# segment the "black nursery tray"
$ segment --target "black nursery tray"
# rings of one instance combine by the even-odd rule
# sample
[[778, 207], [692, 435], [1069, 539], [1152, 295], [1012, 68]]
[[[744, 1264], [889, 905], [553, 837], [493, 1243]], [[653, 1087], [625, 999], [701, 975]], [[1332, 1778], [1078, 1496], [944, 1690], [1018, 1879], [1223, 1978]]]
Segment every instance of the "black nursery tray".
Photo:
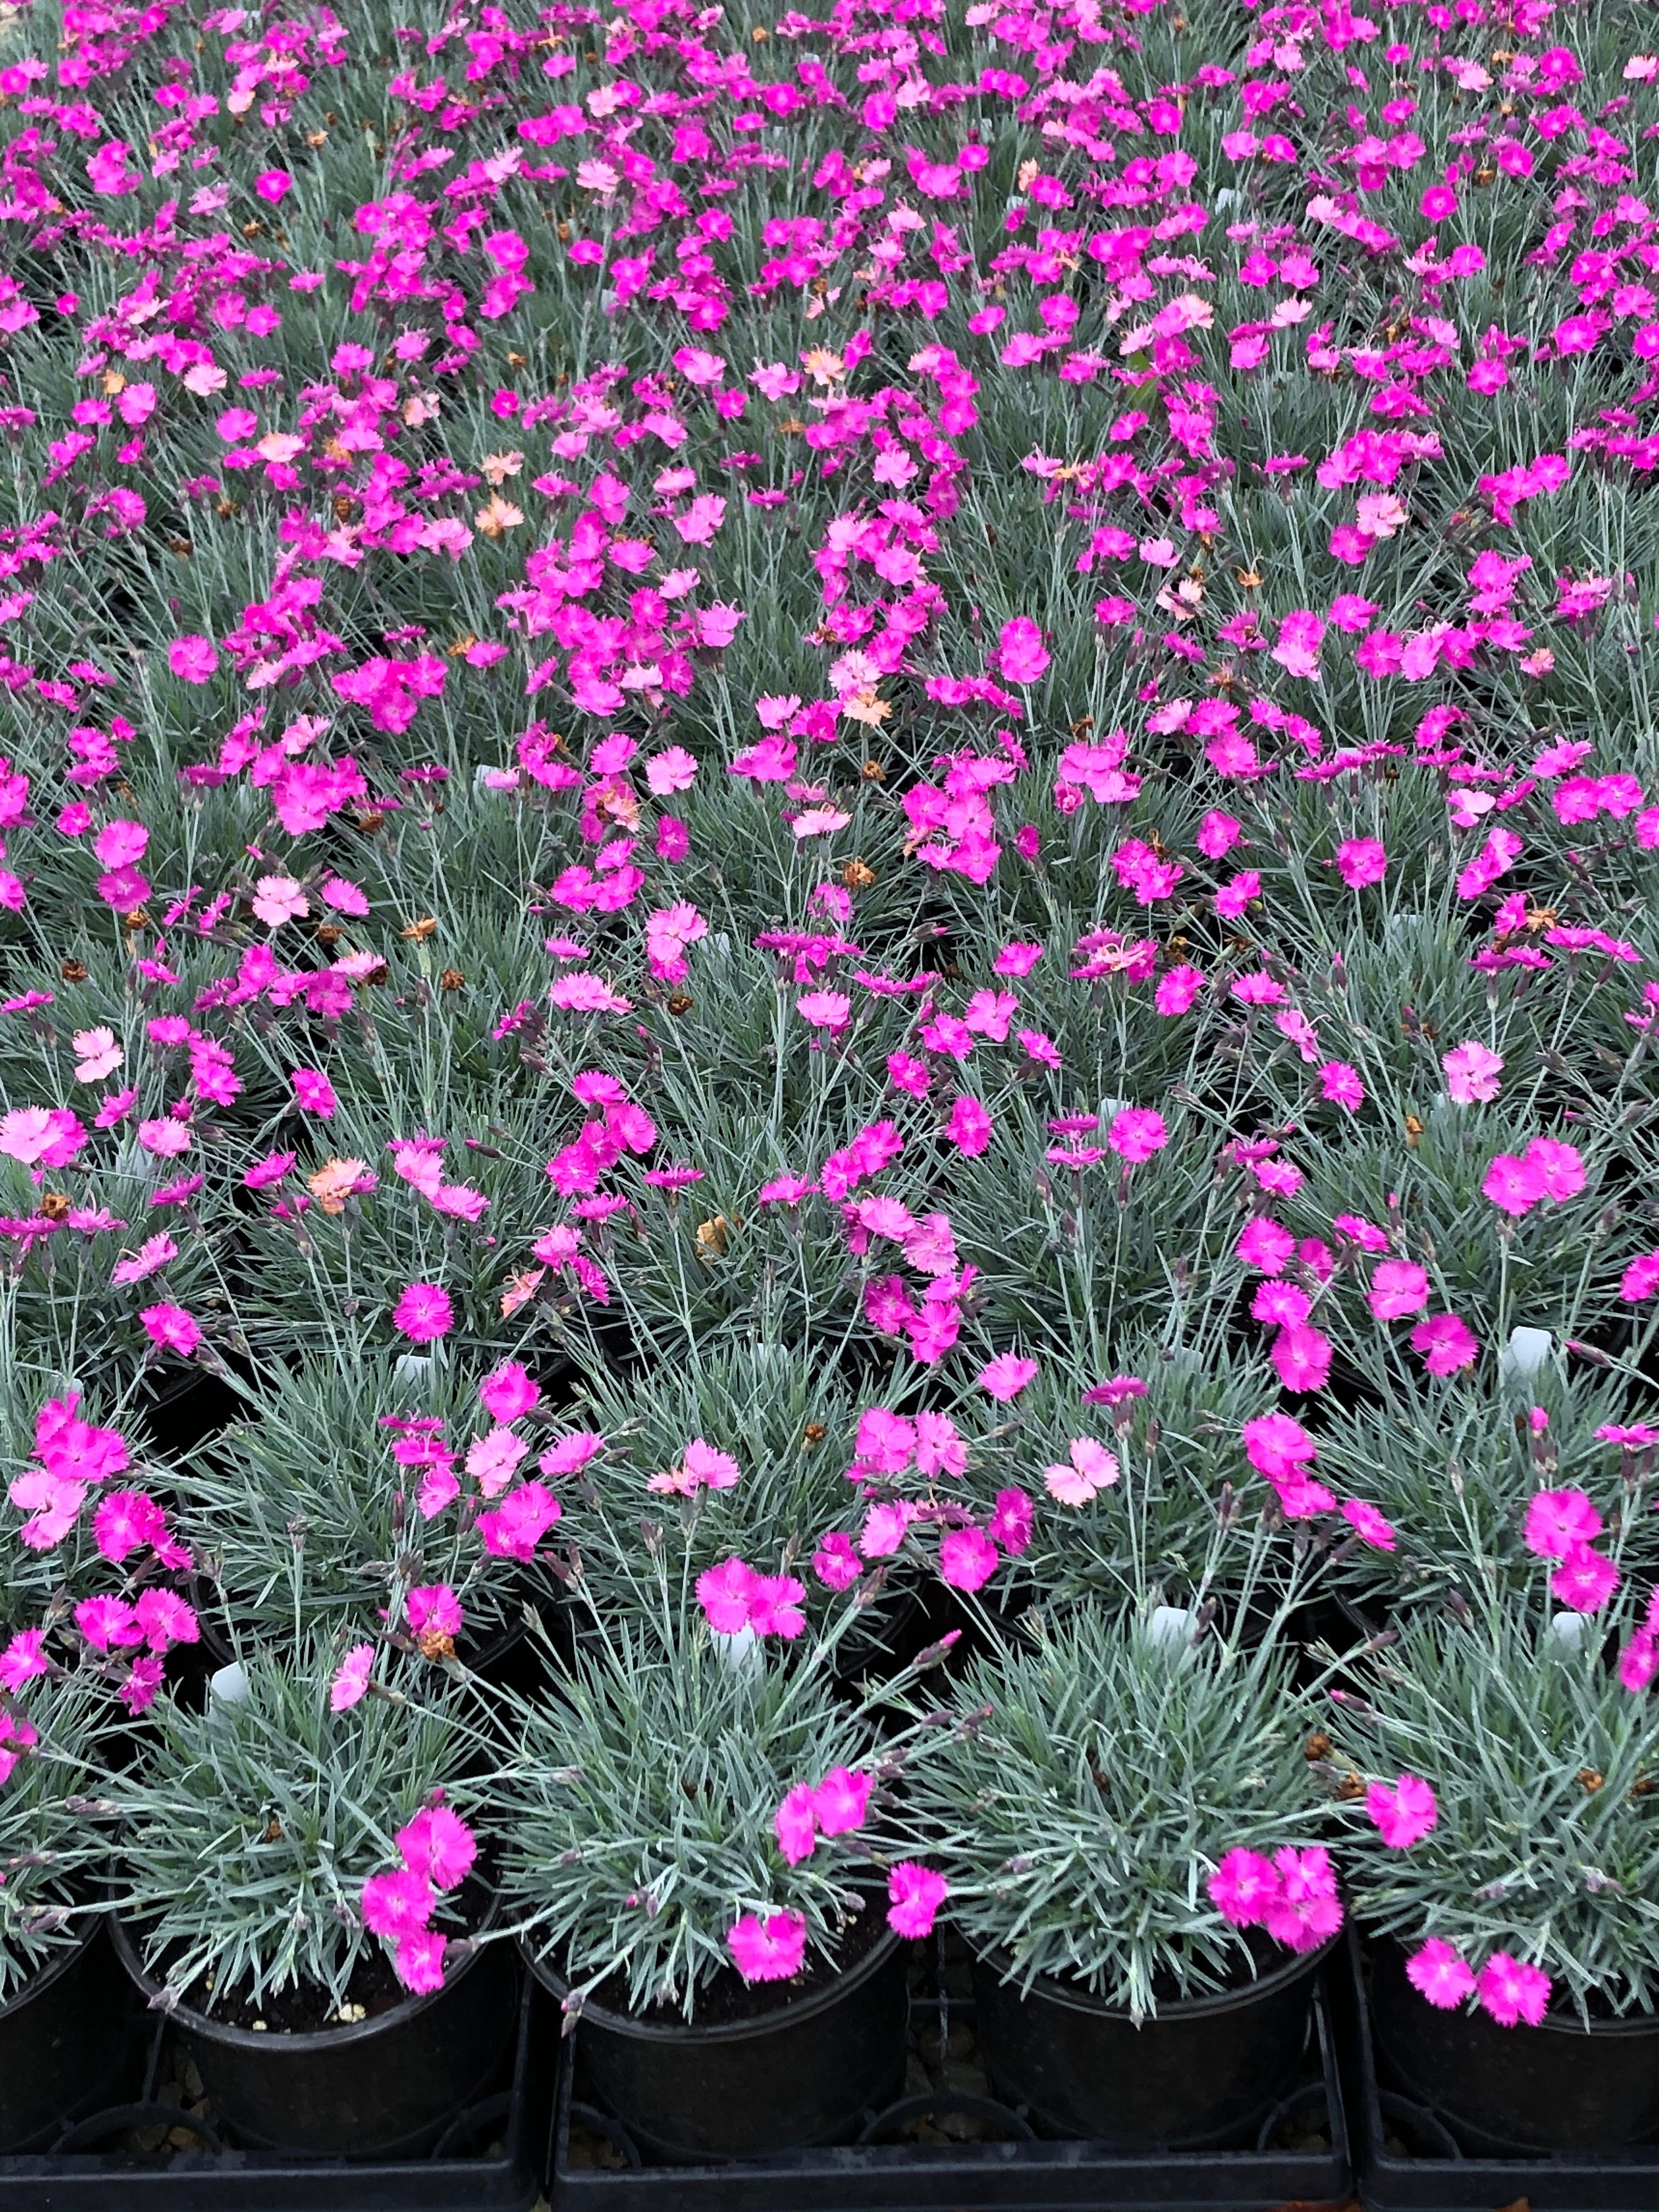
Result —
[[1369, 2212], [1492, 2212], [1524, 2201], [1532, 2212], [1655, 2212], [1659, 2206], [1659, 2143], [1597, 2153], [1501, 2150], [1482, 2144], [1412, 2095], [1403, 2094], [1380, 2069], [1357, 1942], [1350, 1936], [1350, 1973], [1340, 1990], [1338, 2028], [1348, 2079], [1359, 2199]]
[[[1329, 2002], [1322, 1980], [1315, 1990], [1314, 2030], [1299, 2083], [1240, 2143], [1206, 2151], [1125, 2152], [1096, 2141], [1039, 2138], [1025, 2112], [998, 2102], [973, 2063], [971, 2000], [949, 1995], [943, 1952], [936, 1952], [911, 2000], [911, 2078], [900, 2101], [867, 2117], [857, 2142], [702, 2165], [649, 2163], [615, 2118], [584, 2102], [579, 2024], [564, 2040], [554, 2118], [551, 2212], [908, 2212], [908, 2208], [946, 2208], [954, 2212], [1055, 2212], [1083, 2207], [1154, 2212], [1255, 2212], [1296, 2200], [1302, 2205], [1344, 2204], [1350, 2197], [1351, 2162]], [[917, 2069], [933, 2077], [924, 2091]]]
[[161, 2016], [137, 2015], [125, 2082], [132, 2100], [67, 2120], [53, 2144], [35, 2153], [0, 2155], [0, 2212], [524, 2212], [538, 2200], [550, 2113], [533, 2110], [535, 2084], [555, 2063], [550, 2052], [538, 2062], [533, 2047], [540, 2035], [558, 2036], [557, 2015], [548, 2023], [526, 1978], [519, 1992], [517, 2036], [497, 2094], [454, 2115], [426, 2155], [400, 2160], [319, 2160], [238, 2146], [224, 2137], [212, 2116], [185, 2102], [179, 2054]]

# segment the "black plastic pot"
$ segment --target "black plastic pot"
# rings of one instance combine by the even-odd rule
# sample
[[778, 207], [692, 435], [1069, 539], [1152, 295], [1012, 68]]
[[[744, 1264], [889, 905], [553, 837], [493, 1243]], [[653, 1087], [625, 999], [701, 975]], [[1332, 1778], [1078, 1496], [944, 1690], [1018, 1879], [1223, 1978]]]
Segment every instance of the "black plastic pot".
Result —
[[1499, 2146], [1603, 2151], [1659, 2138], [1659, 2017], [1650, 2014], [1583, 2024], [1574, 2016], [1547, 2016], [1539, 2027], [1502, 2027], [1483, 2012], [1442, 2011], [1428, 2004], [1407, 1980], [1403, 1951], [1389, 1943], [1373, 1948], [1370, 1998], [1373, 2027], [1386, 2064], [1408, 2094], [1463, 2130]]
[[131, 1995], [109, 1940], [104, 1915], [98, 1916], [79, 1943], [67, 1948], [0, 2008], [0, 2150], [11, 2151], [47, 2134], [55, 2136], [72, 2112], [109, 2093], [119, 2069], [127, 2022], [132, 2010]]
[[[597, 2096], [643, 2147], [662, 2158], [687, 2160], [746, 2155], [844, 2141], [856, 2133], [868, 2111], [890, 2097], [903, 2076], [908, 2007], [906, 1948], [896, 1936], [886, 1930], [871, 1950], [830, 1984], [746, 2021], [705, 2027], [648, 2023], [587, 2002], [580, 2014], [584, 2062]], [[562, 2001], [569, 1987], [543, 1961], [531, 1958], [532, 1972]]]
[[[415, 2153], [433, 2141], [495, 2075], [516, 2023], [517, 1959], [507, 1943], [486, 1943], [449, 1971], [443, 1988], [351, 2026], [297, 2033], [261, 2033], [230, 2026], [179, 2004], [171, 2014], [172, 2026], [193, 2057], [215, 2114], [249, 2143], [323, 2157]], [[161, 1993], [118, 1917], [111, 1923], [115, 1948], [131, 1980], [151, 2000]]]
[[974, 1985], [983, 2059], [1000, 2095], [1028, 2109], [1047, 2131], [1072, 2133], [1127, 2148], [1197, 2148], [1244, 2136], [1282, 2096], [1296, 2074], [1308, 2038], [1315, 1978], [1331, 1947], [1285, 1962], [1238, 1990], [1166, 2005], [1137, 2027], [1127, 2011], [1109, 2007], [1076, 1986], [1040, 1977], [1024, 1996], [1002, 1954], [975, 1960]]

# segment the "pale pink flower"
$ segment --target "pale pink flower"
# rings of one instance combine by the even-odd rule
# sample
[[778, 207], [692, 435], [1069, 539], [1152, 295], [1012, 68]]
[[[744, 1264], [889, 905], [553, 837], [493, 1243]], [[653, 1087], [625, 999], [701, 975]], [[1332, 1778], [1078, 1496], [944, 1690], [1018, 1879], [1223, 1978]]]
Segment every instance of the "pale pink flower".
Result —
[[121, 1065], [125, 1051], [110, 1028], [101, 1026], [74, 1032], [73, 1043], [77, 1057], [75, 1073], [77, 1080], [88, 1084], [103, 1080]]
[[1000, 1402], [1010, 1402], [1020, 1394], [1035, 1377], [1038, 1370], [1036, 1360], [1005, 1352], [995, 1357], [983, 1367], [975, 1380], [988, 1395]]
[[272, 874], [258, 878], [252, 904], [256, 918], [273, 928], [290, 921], [307, 919], [311, 908], [300, 882], [291, 877]]
[[1441, 1056], [1449, 1096], [1454, 1103], [1462, 1105], [1495, 1102], [1499, 1093], [1498, 1077], [1504, 1064], [1503, 1056], [1472, 1039]]
[[1068, 1463], [1049, 1465], [1045, 1470], [1045, 1486], [1049, 1495], [1061, 1504], [1079, 1507], [1091, 1500], [1100, 1489], [1116, 1484], [1121, 1470], [1117, 1458], [1093, 1437], [1073, 1437], [1068, 1447]]

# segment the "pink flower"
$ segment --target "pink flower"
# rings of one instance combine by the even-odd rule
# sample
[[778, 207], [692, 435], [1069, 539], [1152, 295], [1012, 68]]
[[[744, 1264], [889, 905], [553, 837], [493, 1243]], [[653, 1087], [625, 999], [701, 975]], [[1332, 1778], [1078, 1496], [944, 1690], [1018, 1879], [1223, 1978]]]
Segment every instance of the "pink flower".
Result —
[[202, 1328], [187, 1310], [172, 1304], [159, 1304], [142, 1310], [137, 1318], [155, 1346], [188, 1358], [204, 1340]]
[[532, 1410], [541, 1399], [540, 1387], [520, 1362], [508, 1362], [496, 1368], [481, 1382], [478, 1389], [478, 1400], [495, 1422], [510, 1423]]
[[1370, 1784], [1365, 1798], [1366, 1810], [1389, 1849], [1407, 1849], [1431, 1832], [1437, 1820], [1437, 1807], [1431, 1787], [1420, 1778], [1403, 1772], [1393, 1786], [1379, 1781]]
[[750, 1587], [755, 1579], [754, 1571], [735, 1556], [699, 1575], [696, 1591], [710, 1627], [718, 1634], [736, 1635], [749, 1626]]
[[1514, 1218], [1520, 1218], [1546, 1195], [1542, 1170], [1528, 1156], [1525, 1158], [1510, 1154], [1498, 1154], [1492, 1158], [1482, 1184], [1483, 1193], [1496, 1207]]
[[816, 1845], [817, 1826], [812, 1786], [799, 1783], [787, 1793], [774, 1816], [774, 1829], [781, 1853], [792, 1867], [812, 1854]]
[[1479, 1352], [1478, 1342], [1462, 1318], [1447, 1313], [1426, 1319], [1412, 1332], [1412, 1347], [1419, 1353], [1429, 1373], [1445, 1376], [1474, 1364]]
[[422, 1929], [402, 1936], [397, 1943], [393, 1957], [394, 1970], [400, 1983], [417, 1995], [432, 1994], [443, 1985], [443, 1960], [448, 1938], [441, 1932]]
[[864, 1821], [873, 1780], [872, 1774], [855, 1772], [842, 1766], [831, 1769], [812, 1791], [813, 1810], [817, 1826], [826, 1837], [856, 1830]]
[[1260, 1924], [1281, 1887], [1279, 1875], [1271, 1863], [1261, 1854], [1242, 1846], [1228, 1850], [1206, 1881], [1206, 1891], [1212, 1903], [1231, 1925], [1242, 1927]]
[[995, 662], [1006, 682], [1024, 685], [1036, 682], [1049, 665], [1050, 657], [1042, 642], [1041, 627], [1030, 617], [1018, 617], [1004, 624], [1000, 635]]
[[1274, 1413], [1255, 1418], [1243, 1425], [1242, 1437], [1250, 1464], [1263, 1475], [1273, 1480], [1294, 1474], [1297, 1468], [1317, 1457], [1316, 1447], [1302, 1425], [1288, 1415]]
[[1463, 1105], [1496, 1101], [1499, 1092], [1498, 1076], [1504, 1064], [1503, 1057], [1473, 1039], [1442, 1055], [1442, 1065], [1446, 1079], [1449, 1096], [1454, 1103]]
[[823, 1535], [813, 1554], [812, 1567], [815, 1577], [828, 1588], [838, 1591], [845, 1590], [860, 1578], [862, 1568], [850, 1536], [842, 1532], [829, 1532]]
[[1591, 1543], [1603, 1531], [1603, 1517], [1589, 1497], [1580, 1489], [1539, 1490], [1529, 1501], [1523, 1531], [1523, 1543], [1535, 1556], [1559, 1560], [1565, 1559], [1577, 1547]]
[[1331, 1341], [1319, 1330], [1299, 1323], [1280, 1328], [1273, 1340], [1269, 1354], [1284, 1388], [1295, 1395], [1322, 1390], [1328, 1380], [1333, 1353]]
[[338, 1713], [349, 1710], [359, 1703], [367, 1693], [375, 1656], [375, 1648], [372, 1644], [365, 1643], [354, 1646], [348, 1651], [336, 1672], [331, 1686], [330, 1705], [331, 1712]]
[[1012, 1558], [1020, 1556], [1029, 1547], [1034, 1516], [1031, 1501], [1021, 1489], [1012, 1487], [997, 1491], [988, 1527], [988, 1533]]
[[1430, 2004], [1440, 2009], [1455, 2009], [1476, 1990], [1475, 1975], [1452, 1946], [1440, 1939], [1431, 1938], [1407, 1960], [1406, 1970], [1410, 1983]]
[[736, 1969], [745, 1983], [791, 1979], [801, 1971], [804, 1961], [807, 1923], [803, 1915], [788, 1911], [773, 1913], [763, 1922], [754, 1914], [744, 1914], [727, 1931], [727, 1942]]
[[1121, 1109], [1114, 1117], [1106, 1133], [1107, 1145], [1129, 1164], [1143, 1164], [1167, 1145], [1168, 1133], [1162, 1115], [1154, 1109]]
[[1337, 848], [1336, 866], [1346, 884], [1351, 889], [1358, 890], [1382, 881], [1386, 872], [1387, 857], [1383, 846], [1376, 839], [1357, 838], [1345, 841]]
[[914, 1861], [898, 1861], [889, 1869], [889, 1924], [902, 1938], [921, 1938], [931, 1934], [939, 1909], [948, 1894], [948, 1883], [942, 1875]]
[[970, 1527], [949, 1529], [941, 1539], [939, 1552], [939, 1571], [943, 1580], [952, 1587], [972, 1592], [981, 1589], [996, 1571], [999, 1556], [995, 1543], [981, 1529]]
[[1475, 1984], [1480, 2003], [1488, 2014], [1501, 2026], [1512, 2027], [1522, 2021], [1535, 2027], [1542, 2022], [1553, 1987], [1550, 1978], [1537, 1967], [1518, 1960], [1504, 1951], [1493, 1954], [1481, 1970]]
[[404, 1288], [392, 1315], [393, 1324], [410, 1341], [418, 1344], [432, 1341], [445, 1336], [453, 1325], [453, 1306], [447, 1292], [437, 1285], [413, 1282]]
[[1580, 1154], [1573, 1146], [1565, 1142], [1539, 1137], [1529, 1142], [1522, 1164], [1538, 1177], [1544, 1195], [1554, 1203], [1562, 1203], [1579, 1194], [1584, 1188], [1586, 1174]]
[[461, 1632], [464, 1613], [454, 1590], [447, 1583], [412, 1587], [406, 1595], [405, 1604], [410, 1632], [418, 1638], [427, 1636], [452, 1638]]
[[1322, 1097], [1326, 1102], [1336, 1104], [1349, 1111], [1356, 1111], [1364, 1104], [1366, 1095], [1362, 1080], [1357, 1070], [1347, 1063], [1333, 1060], [1322, 1064], [1316, 1073]]
[[1390, 1260], [1380, 1261], [1373, 1272], [1368, 1301], [1373, 1315], [1381, 1321], [1395, 1321], [1419, 1311], [1428, 1301], [1428, 1278], [1423, 1267], [1403, 1261]]
[[1298, 1953], [1316, 1949], [1340, 1929], [1344, 1917], [1328, 1852], [1319, 1845], [1299, 1850], [1286, 1846], [1274, 1853], [1274, 1865], [1281, 1884], [1279, 1894], [1269, 1902], [1263, 1919], [1272, 1938]]
[[372, 1933], [396, 1940], [428, 1926], [435, 1901], [434, 1892], [423, 1875], [402, 1869], [369, 1876], [362, 1892], [362, 1908], [364, 1923]]
[[193, 1644], [199, 1641], [199, 1626], [194, 1610], [173, 1590], [152, 1587], [141, 1591], [134, 1608], [136, 1620], [151, 1652], [164, 1653], [173, 1643]]
[[967, 1157], [979, 1157], [988, 1148], [993, 1131], [993, 1118], [981, 1101], [964, 1094], [957, 1097], [944, 1135]]
[[471, 1827], [449, 1807], [439, 1804], [424, 1807], [397, 1833], [396, 1840], [405, 1867], [411, 1872], [427, 1877], [439, 1892], [453, 1888], [465, 1880], [477, 1858], [477, 1840]]
[[1652, 1296], [1659, 1287], [1659, 1251], [1638, 1256], [1627, 1264], [1621, 1277], [1619, 1297], [1626, 1303], [1639, 1303]]
[[76, 1624], [88, 1643], [100, 1650], [136, 1645], [143, 1642], [143, 1632], [133, 1607], [119, 1597], [105, 1595], [83, 1600], [75, 1607]]
[[210, 680], [219, 664], [217, 653], [210, 640], [198, 634], [188, 634], [176, 638], [169, 644], [167, 655], [170, 670], [177, 678], [192, 684], [204, 684]]
[[976, 1378], [979, 1384], [990, 1396], [1000, 1402], [1011, 1402], [1035, 1377], [1038, 1370], [1037, 1361], [1005, 1352], [994, 1358], [986, 1364]]
[[1621, 1581], [1620, 1571], [1614, 1563], [1584, 1543], [1572, 1546], [1550, 1577], [1550, 1591], [1565, 1607], [1586, 1614], [1599, 1611], [1611, 1598]]
[[15, 1632], [0, 1655], [0, 1686], [15, 1695], [30, 1680], [50, 1672], [50, 1663], [43, 1650], [45, 1630], [24, 1630]]
[[295, 1069], [291, 1077], [296, 1106], [301, 1110], [327, 1119], [332, 1117], [337, 1103], [335, 1092], [327, 1078], [317, 1071]]
[[1368, 1502], [1350, 1498], [1341, 1504], [1342, 1514], [1364, 1542], [1377, 1549], [1391, 1552], [1396, 1548], [1396, 1532], [1380, 1510]]
[[748, 1624], [758, 1636], [775, 1635], [791, 1641], [805, 1631], [805, 1617], [801, 1605], [805, 1595], [805, 1586], [793, 1577], [753, 1575], [750, 1588]]

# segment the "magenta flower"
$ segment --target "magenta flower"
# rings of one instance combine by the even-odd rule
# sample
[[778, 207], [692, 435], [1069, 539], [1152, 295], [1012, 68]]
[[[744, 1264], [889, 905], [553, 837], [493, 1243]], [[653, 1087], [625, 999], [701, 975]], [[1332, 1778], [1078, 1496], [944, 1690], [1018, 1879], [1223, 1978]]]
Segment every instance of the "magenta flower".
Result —
[[180, 680], [196, 685], [204, 684], [211, 679], [219, 664], [217, 653], [210, 640], [198, 633], [178, 636], [169, 643], [167, 656], [169, 667], [173, 674]]
[[1621, 1577], [1616, 1565], [1587, 1544], [1576, 1544], [1568, 1551], [1550, 1577], [1550, 1592], [1566, 1607], [1586, 1615], [1598, 1611], [1607, 1603], [1619, 1586]]
[[827, 1837], [856, 1830], [864, 1822], [874, 1777], [838, 1766], [830, 1771], [811, 1793], [813, 1812], [819, 1831]]
[[1621, 1277], [1620, 1296], [1623, 1302], [1634, 1304], [1644, 1302], [1659, 1290], [1659, 1251], [1640, 1255], [1627, 1264]]
[[1257, 1417], [1243, 1424], [1242, 1437], [1249, 1462], [1257, 1471], [1272, 1480], [1289, 1476], [1316, 1457], [1316, 1447], [1302, 1425], [1288, 1415], [1275, 1413]]
[[1419, 1778], [1403, 1772], [1394, 1785], [1377, 1781], [1370, 1784], [1365, 1795], [1366, 1809], [1388, 1849], [1407, 1849], [1431, 1832], [1437, 1820], [1437, 1805], [1431, 1785]]
[[1551, 1978], [1537, 1967], [1518, 1960], [1506, 1952], [1494, 1953], [1481, 1970], [1475, 1984], [1480, 2005], [1498, 2025], [1510, 2027], [1522, 2021], [1531, 2026], [1541, 2024], [1553, 1988]]
[[1242, 1927], [1261, 1924], [1281, 1887], [1279, 1877], [1272, 1863], [1261, 1854], [1243, 1847], [1229, 1850], [1206, 1880], [1206, 1891], [1212, 1903], [1231, 1925]]
[[413, 1587], [408, 1591], [405, 1604], [410, 1630], [417, 1638], [432, 1636], [453, 1638], [460, 1632], [465, 1615], [455, 1591], [447, 1583]]
[[750, 1586], [755, 1579], [753, 1570], [735, 1556], [699, 1575], [696, 1591], [709, 1626], [717, 1633], [735, 1636], [749, 1626]]
[[1341, 1504], [1342, 1514], [1364, 1542], [1379, 1550], [1392, 1552], [1396, 1548], [1396, 1536], [1395, 1529], [1380, 1510], [1368, 1502], [1350, 1498]]
[[396, 1940], [428, 1926], [435, 1902], [435, 1893], [424, 1875], [404, 1869], [373, 1875], [365, 1883], [361, 1902], [364, 1923], [372, 1933]]
[[415, 1874], [425, 1876], [439, 1892], [453, 1888], [465, 1880], [475, 1863], [477, 1847], [475, 1835], [466, 1822], [450, 1808], [441, 1803], [424, 1807], [397, 1833], [396, 1841], [406, 1868]]
[[1350, 1111], [1357, 1111], [1364, 1103], [1366, 1093], [1358, 1071], [1348, 1063], [1332, 1060], [1322, 1064], [1316, 1073], [1322, 1099]]
[[443, 1933], [428, 1929], [418, 1929], [404, 1936], [398, 1940], [393, 1955], [394, 1970], [400, 1983], [417, 1996], [434, 1993], [443, 1985], [443, 1961], [448, 1939]]
[[301, 1110], [325, 1119], [331, 1118], [337, 1108], [337, 1101], [333, 1088], [326, 1077], [318, 1071], [297, 1069], [292, 1072], [291, 1079], [296, 1107]]
[[932, 1932], [938, 1911], [948, 1894], [948, 1883], [942, 1875], [914, 1861], [898, 1861], [890, 1869], [888, 1924], [902, 1938], [922, 1938]]
[[1300, 1849], [1286, 1846], [1274, 1853], [1274, 1866], [1281, 1883], [1278, 1894], [1268, 1901], [1263, 1921], [1273, 1939], [1301, 1954], [1316, 1949], [1341, 1929], [1344, 1915], [1328, 1852], [1321, 1845]]
[[1368, 1301], [1372, 1313], [1378, 1320], [1393, 1321], [1406, 1317], [1419, 1310], [1428, 1301], [1428, 1278], [1425, 1269], [1413, 1263], [1395, 1260], [1381, 1261], [1373, 1271]]
[[1479, 1343], [1461, 1317], [1444, 1313], [1420, 1322], [1412, 1334], [1411, 1344], [1422, 1358], [1429, 1373], [1443, 1377], [1474, 1364], [1479, 1352]]
[[812, 1787], [804, 1783], [793, 1785], [777, 1808], [774, 1817], [774, 1830], [781, 1856], [792, 1867], [813, 1853], [816, 1845], [817, 1825]]
[[966, 1157], [979, 1157], [988, 1148], [993, 1131], [993, 1118], [981, 1102], [966, 1094], [957, 1097], [944, 1133]]
[[1295, 1255], [1296, 1241], [1291, 1232], [1268, 1216], [1258, 1216], [1249, 1222], [1240, 1234], [1236, 1249], [1240, 1262], [1249, 1270], [1274, 1278], [1282, 1273]]
[[481, 1382], [477, 1394], [480, 1401], [494, 1420], [506, 1424], [524, 1417], [540, 1401], [540, 1388], [520, 1362], [507, 1362], [495, 1369]]
[[1375, 839], [1356, 838], [1345, 841], [1338, 846], [1335, 864], [1346, 884], [1351, 889], [1358, 890], [1381, 882], [1386, 874], [1387, 854], [1382, 843]]
[[1317, 1329], [1298, 1323], [1279, 1328], [1272, 1344], [1270, 1357], [1284, 1388], [1295, 1395], [1322, 1390], [1328, 1376], [1333, 1354], [1331, 1340]]
[[745, 1983], [791, 1979], [802, 1970], [807, 1929], [805, 1917], [796, 1912], [781, 1911], [768, 1916], [764, 1922], [753, 1914], [744, 1914], [727, 1930], [727, 1942], [736, 1969]]
[[971, 1592], [980, 1589], [996, 1571], [999, 1557], [995, 1543], [981, 1528], [969, 1527], [951, 1529], [940, 1539], [939, 1569], [942, 1579], [950, 1586]]
[[1476, 1976], [1453, 1947], [1439, 1938], [1428, 1939], [1407, 1961], [1406, 1971], [1411, 1984], [1431, 2005], [1441, 2009], [1454, 2009], [1476, 1990]]
[[775, 1635], [789, 1641], [804, 1632], [806, 1620], [801, 1605], [806, 1591], [799, 1580], [789, 1576], [756, 1575], [750, 1578], [748, 1624], [758, 1636]]
[[842, 1592], [858, 1581], [863, 1569], [850, 1537], [843, 1532], [828, 1532], [821, 1539], [813, 1554], [812, 1571], [819, 1581], [831, 1589]]
[[1167, 1145], [1168, 1133], [1163, 1116], [1154, 1109], [1127, 1108], [1117, 1112], [1106, 1131], [1106, 1141], [1109, 1148], [1131, 1165], [1145, 1163]]
[[1585, 1187], [1586, 1173], [1581, 1156], [1573, 1145], [1539, 1136], [1529, 1142], [1522, 1164], [1538, 1177], [1545, 1198], [1559, 1204], [1578, 1195]]
[[1529, 1158], [1510, 1154], [1498, 1154], [1492, 1158], [1481, 1187], [1484, 1195], [1501, 1211], [1517, 1219], [1522, 1217], [1546, 1195], [1542, 1170]]
[[411, 1342], [420, 1344], [433, 1341], [447, 1334], [453, 1324], [453, 1307], [448, 1293], [438, 1285], [411, 1282], [402, 1292], [392, 1316], [394, 1327]]
[[1035, 1377], [1038, 1370], [1037, 1361], [1010, 1353], [1004, 1353], [994, 1358], [984, 1366], [976, 1378], [979, 1384], [990, 1396], [1000, 1402], [1009, 1403], [1020, 1394]]
[[1007, 682], [1024, 685], [1036, 683], [1048, 667], [1051, 658], [1044, 646], [1039, 624], [1028, 617], [1014, 617], [1002, 626], [995, 659], [1000, 673]]
[[28, 1681], [48, 1673], [52, 1666], [43, 1650], [46, 1631], [38, 1629], [15, 1632], [0, 1654], [0, 1686], [15, 1696]]
[[1566, 1489], [1537, 1491], [1528, 1503], [1522, 1537], [1527, 1548], [1536, 1556], [1563, 1561], [1577, 1548], [1589, 1544], [1603, 1532], [1603, 1516], [1589, 1496], [1580, 1489]]
[[162, 1303], [141, 1310], [138, 1318], [147, 1334], [158, 1347], [188, 1358], [203, 1341], [202, 1328], [186, 1310], [173, 1304]]

